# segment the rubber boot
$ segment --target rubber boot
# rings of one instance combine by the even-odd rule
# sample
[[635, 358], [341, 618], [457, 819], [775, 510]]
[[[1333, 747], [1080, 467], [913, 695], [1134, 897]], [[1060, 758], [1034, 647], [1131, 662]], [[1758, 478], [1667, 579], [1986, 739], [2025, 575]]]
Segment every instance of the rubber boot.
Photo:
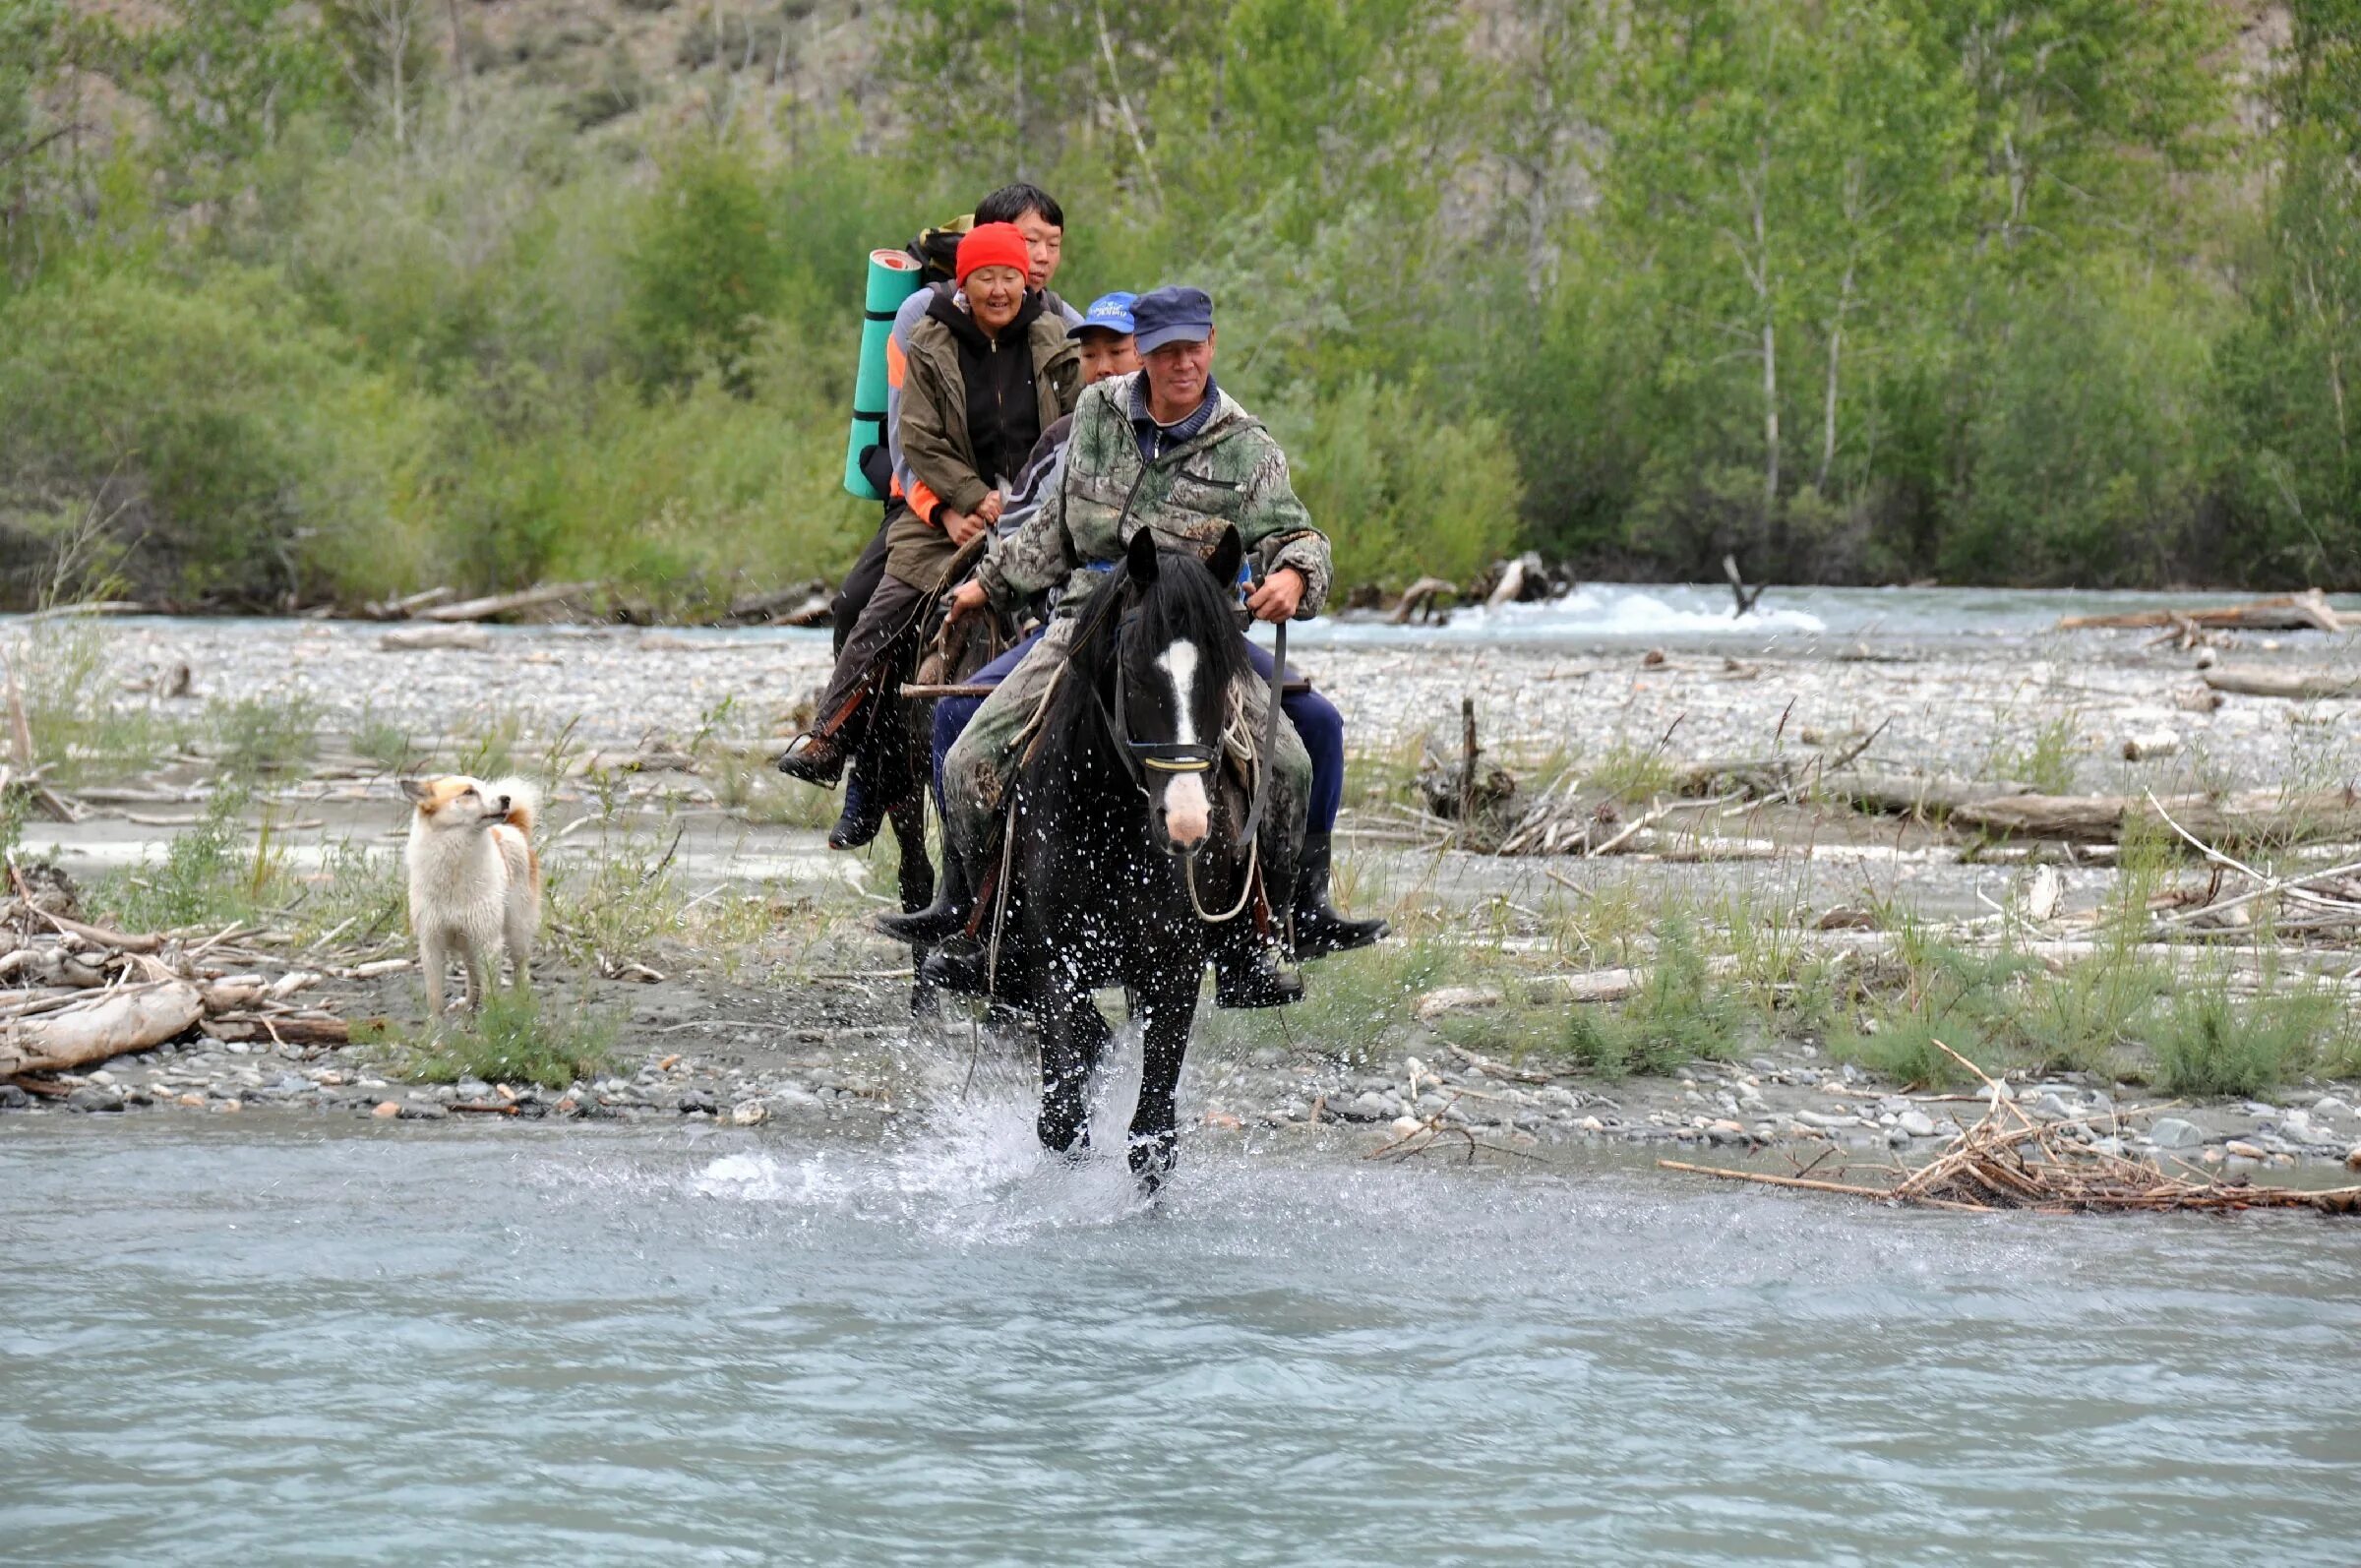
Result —
[[968, 995], [983, 995], [988, 990], [988, 954], [983, 943], [961, 937], [937, 947], [925, 959], [918, 978], [927, 988]]
[[1293, 903], [1294, 953], [1299, 960], [1309, 960], [1371, 945], [1386, 935], [1389, 927], [1383, 919], [1357, 921], [1342, 916], [1328, 904], [1333, 837], [1327, 833], [1307, 832], [1302, 842]]
[[876, 839], [887, 818], [887, 811], [881, 806], [872, 807], [873, 794], [865, 777], [866, 756], [856, 755], [846, 778], [844, 803], [840, 815], [828, 833], [827, 842], [831, 850], [848, 850], [864, 847]]
[[877, 917], [876, 928], [889, 937], [916, 945], [938, 943], [965, 930], [973, 912], [977, 893], [961, 857], [946, 844], [943, 851], [943, 863], [933, 905], [917, 912], [884, 914]]
[[1270, 948], [1258, 941], [1247, 944], [1224, 942], [1216, 948], [1213, 958], [1216, 974], [1216, 1005], [1226, 1009], [1252, 1009], [1290, 1005], [1303, 1000], [1304, 989], [1301, 976], [1277, 968]]

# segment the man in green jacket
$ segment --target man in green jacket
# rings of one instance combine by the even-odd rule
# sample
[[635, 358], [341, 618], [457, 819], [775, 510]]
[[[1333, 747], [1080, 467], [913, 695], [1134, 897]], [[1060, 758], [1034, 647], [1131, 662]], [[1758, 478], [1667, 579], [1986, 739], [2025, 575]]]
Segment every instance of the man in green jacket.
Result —
[[[882, 917], [879, 928], [905, 940], [938, 940], [964, 927], [973, 909], [975, 875], [992, 851], [1021, 734], [1062, 669], [1077, 621], [1139, 527], [1152, 528], [1164, 546], [1208, 555], [1226, 527], [1237, 527], [1259, 581], [1245, 606], [1259, 620], [1310, 619], [1324, 604], [1331, 578], [1329, 544], [1291, 488], [1285, 455], [1265, 428], [1213, 383], [1212, 301], [1194, 288], [1165, 288], [1143, 296], [1132, 307], [1143, 372], [1103, 381], [1082, 393], [1058, 483], [1023, 529], [1000, 544], [951, 599], [954, 616], [991, 603], [1005, 610], [1050, 587], [1063, 588], [1055, 617], [1036, 649], [989, 696], [944, 758], [947, 868], [937, 906], [914, 915]], [[1292, 726], [1281, 725], [1272, 757], [1268, 831], [1300, 836], [1309, 793], [1311, 760]], [[1250, 974], [1224, 975], [1224, 998], [1230, 1005], [1266, 1005], [1301, 995], [1300, 981], [1268, 971], [1267, 962]], [[1261, 734], [1268, 692], [1257, 684], [1235, 692], [1246, 734]]]

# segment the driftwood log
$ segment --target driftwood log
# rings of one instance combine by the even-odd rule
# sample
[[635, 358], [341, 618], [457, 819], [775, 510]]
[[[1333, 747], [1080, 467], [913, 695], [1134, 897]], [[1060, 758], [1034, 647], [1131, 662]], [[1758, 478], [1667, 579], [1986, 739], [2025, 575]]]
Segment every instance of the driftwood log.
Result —
[[491, 633], [479, 625], [439, 626], [431, 625], [401, 628], [384, 633], [377, 643], [381, 650], [392, 651], [444, 650], [474, 651], [488, 650], [492, 641]]
[[2323, 672], [2298, 672], [2244, 668], [2215, 668], [2201, 672], [2207, 687], [2218, 692], [2293, 700], [2331, 699], [2361, 696], [2361, 675], [2339, 675]]
[[1390, 624], [1405, 625], [1416, 619], [1430, 619], [1438, 608], [1436, 600], [1445, 593], [1456, 597], [1459, 591], [1456, 585], [1438, 577], [1426, 576], [1416, 580], [1405, 592], [1388, 617]]
[[1971, 780], [1943, 775], [1863, 774], [1833, 780], [1829, 787], [1848, 801], [1855, 810], [1884, 814], [1944, 818], [1964, 808], [2033, 795], [2030, 785]]
[[178, 979], [112, 990], [53, 1012], [10, 1021], [0, 1036], [0, 1080], [19, 1073], [61, 1070], [130, 1052], [146, 1051], [180, 1035], [198, 1022], [204, 1011], [204, 1000], [195, 985]]
[[441, 623], [486, 621], [585, 596], [597, 591], [601, 586], [597, 581], [538, 585], [525, 590], [477, 598], [424, 609], [419, 612], [420, 619]]
[[2085, 842], [2116, 842], [2134, 820], [2170, 832], [2164, 814], [2195, 837], [2216, 844], [2327, 837], [2349, 837], [2361, 832], [2361, 800], [2347, 790], [2292, 794], [2264, 790], [2219, 797], [2182, 796], [2153, 802], [2146, 796], [2054, 796], [2027, 794], [1962, 802], [1949, 811], [1951, 823], [1995, 833]]
[[2333, 633], [2345, 630], [2345, 619], [2329, 605], [2325, 595], [2317, 587], [2298, 594], [2274, 596], [2238, 605], [2203, 610], [2157, 610], [2106, 615], [2063, 617], [2057, 625], [2060, 631], [2106, 629], [2167, 629], [2186, 625], [2210, 630], [2284, 631], [2315, 630]]
[[800, 627], [825, 625], [831, 618], [831, 595], [825, 580], [815, 578], [802, 583], [736, 598], [728, 606], [727, 619], [740, 622], [760, 622]]

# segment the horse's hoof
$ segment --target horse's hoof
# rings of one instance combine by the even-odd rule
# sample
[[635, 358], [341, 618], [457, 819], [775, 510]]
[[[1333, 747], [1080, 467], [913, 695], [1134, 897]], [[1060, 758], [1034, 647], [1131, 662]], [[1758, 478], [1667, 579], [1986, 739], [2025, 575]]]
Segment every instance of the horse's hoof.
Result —
[[1177, 1152], [1175, 1134], [1161, 1133], [1132, 1142], [1128, 1154], [1128, 1163], [1134, 1177], [1144, 1194], [1155, 1196], [1177, 1166]]
[[1071, 1165], [1079, 1165], [1089, 1152], [1088, 1124], [1081, 1118], [1053, 1117], [1045, 1114], [1037, 1123], [1037, 1134], [1045, 1150]]

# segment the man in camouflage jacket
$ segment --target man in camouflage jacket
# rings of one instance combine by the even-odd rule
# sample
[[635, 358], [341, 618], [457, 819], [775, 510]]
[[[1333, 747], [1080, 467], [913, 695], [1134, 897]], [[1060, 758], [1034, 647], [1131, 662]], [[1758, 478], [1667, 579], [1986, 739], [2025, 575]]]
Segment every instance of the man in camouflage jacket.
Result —
[[[1236, 526], [1261, 582], [1246, 605], [1259, 619], [1310, 619], [1323, 607], [1331, 581], [1330, 546], [1291, 488], [1285, 455], [1263, 425], [1211, 382], [1211, 302], [1194, 289], [1165, 289], [1134, 305], [1147, 371], [1103, 381], [1082, 393], [1060, 469], [1038, 511], [1016, 534], [1001, 541], [952, 600], [954, 615], [988, 604], [1009, 610], [1053, 586], [1063, 589], [1052, 622], [1036, 646], [984, 702], [943, 760], [943, 807], [953, 869], [945, 878], [944, 901], [934, 911], [879, 922], [890, 934], [920, 939], [938, 936], [974, 889], [966, 869], [982, 865], [995, 843], [1022, 734], [1061, 671], [1077, 623], [1139, 528], [1151, 528], [1165, 547], [1209, 555], [1225, 527]], [[1190, 413], [1167, 423], [1151, 414], [1154, 378], [1173, 374], [1166, 362], [1149, 357], [1160, 313], [1204, 322], [1195, 343], [1202, 391]], [[1268, 830], [1300, 836], [1311, 784], [1311, 759], [1293, 727], [1281, 724], [1272, 757]], [[1241, 684], [1234, 694], [1243, 735], [1261, 735], [1269, 691], [1260, 684]]]

